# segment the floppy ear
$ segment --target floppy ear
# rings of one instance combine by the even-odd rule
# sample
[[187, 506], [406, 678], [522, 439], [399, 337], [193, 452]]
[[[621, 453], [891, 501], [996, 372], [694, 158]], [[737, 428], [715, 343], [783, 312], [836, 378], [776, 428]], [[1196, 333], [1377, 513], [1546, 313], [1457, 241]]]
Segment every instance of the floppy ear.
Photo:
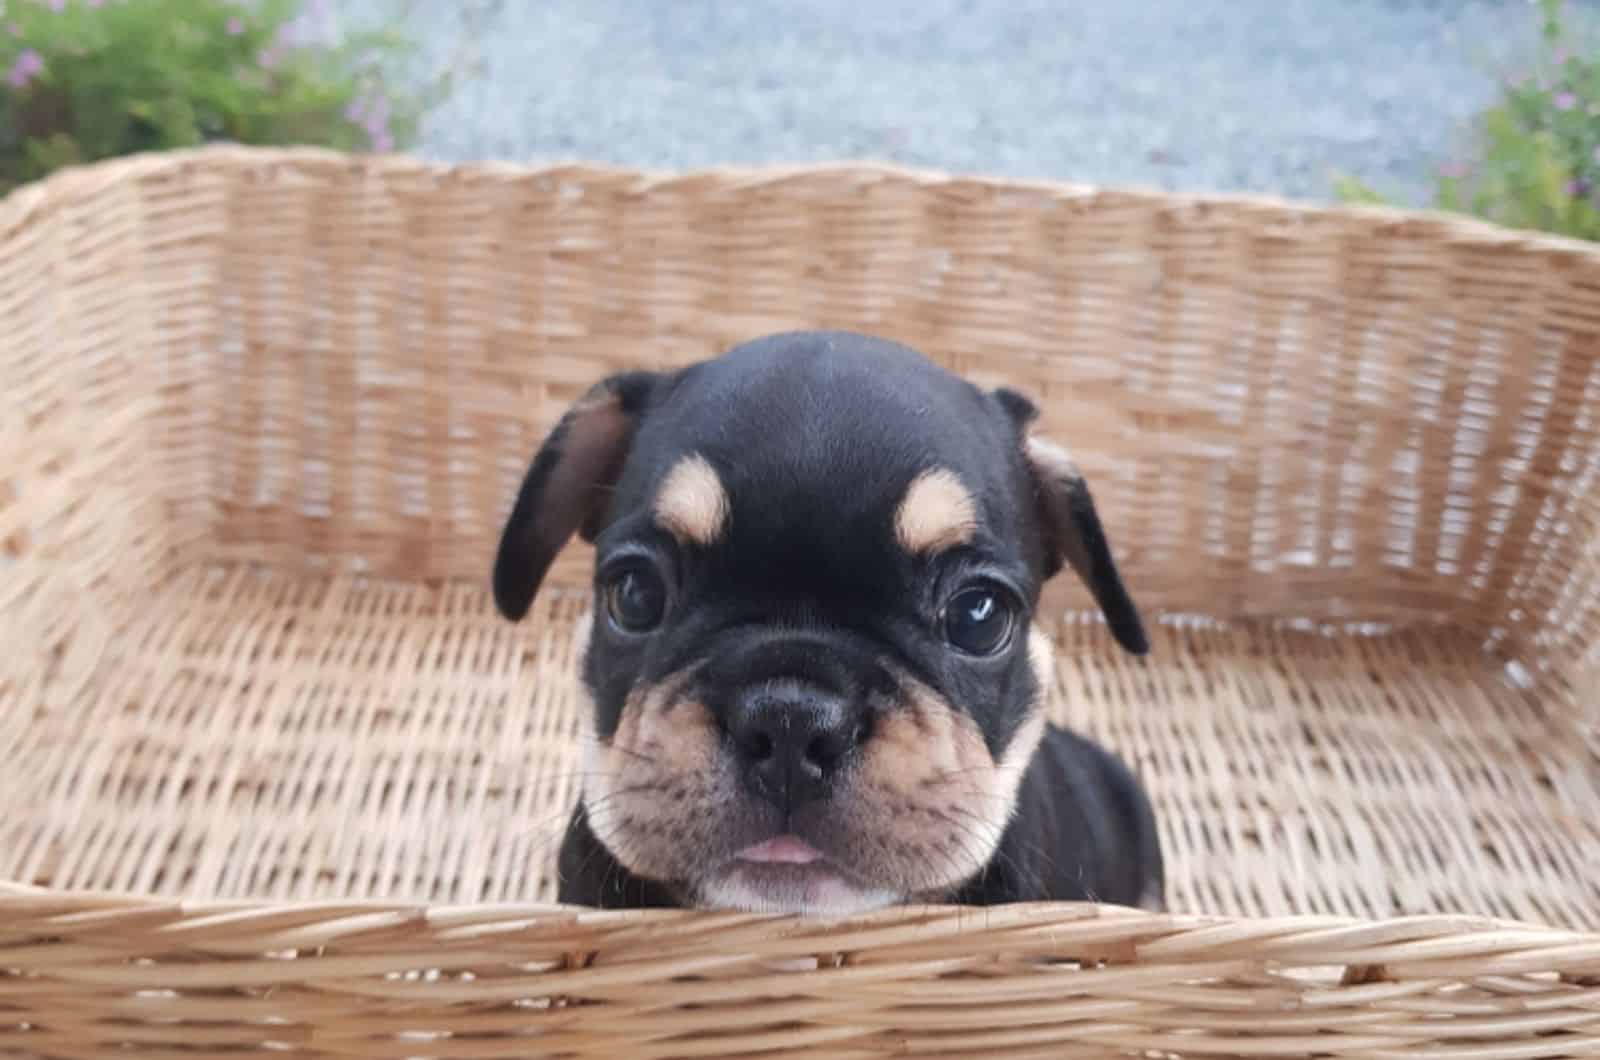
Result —
[[1024, 460], [1031, 478], [1045, 539], [1047, 579], [1057, 573], [1065, 561], [1087, 586], [1106, 619], [1117, 642], [1131, 654], [1142, 655], [1148, 651], [1148, 641], [1136, 607], [1122, 582], [1086, 482], [1066, 450], [1027, 431], [1027, 426], [1038, 417], [1038, 408], [1025, 396], [1003, 387], [994, 391], [994, 396], [1016, 426]]
[[614, 375], [593, 386], [557, 423], [536, 454], [522, 484], [502, 534], [493, 571], [493, 595], [499, 612], [515, 622], [524, 617], [549, 567], [575, 531], [592, 543], [605, 516], [609, 493], [620, 474], [648, 397], [661, 376], [648, 371]]

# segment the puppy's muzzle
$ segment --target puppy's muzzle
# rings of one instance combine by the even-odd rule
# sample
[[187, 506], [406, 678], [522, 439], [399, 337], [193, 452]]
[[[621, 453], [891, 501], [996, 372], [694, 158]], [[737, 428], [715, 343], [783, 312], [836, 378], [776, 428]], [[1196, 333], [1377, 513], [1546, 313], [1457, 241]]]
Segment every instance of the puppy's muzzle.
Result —
[[786, 677], [763, 680], [743, 688], [731, 698], [723, 723], [730, 739], [743, 783], [752, 794], [788, 815], [828, 795], [832, 779], [867, 736], [867, 715], [858, 700], [808, 680]]
[[826, 799], [871, 734], [873, 709], [883, 703], [893, 688], [872, 651], [848, 636], [756, 626], [740, 630], [718, 646], [704, 672], [707, 704], [725, 735], [725, 747], [747, 792], [757, 801], [771, 806], [787, 817]]

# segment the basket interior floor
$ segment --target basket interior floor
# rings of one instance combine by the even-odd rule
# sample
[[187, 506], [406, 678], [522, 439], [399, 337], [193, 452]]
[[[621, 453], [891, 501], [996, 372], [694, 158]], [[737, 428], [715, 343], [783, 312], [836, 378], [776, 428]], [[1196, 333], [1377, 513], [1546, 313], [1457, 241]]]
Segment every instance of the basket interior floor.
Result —
[[[45, 886], [214, 898], [372, 898], [453, 902], [554, 900], [554, 852], [579, 783], [579, 687], [573, 674], [588, 598], [571, 590], [546, 593], [521, 626], [499, 621], [478, 584], [421, 585], [230, 566], [189, 569], [149, 596], [139, 621], [91, 653], [67, 650], [4, 700], [38, 706], [26, 717], [5, 717], [0, 763], [0, 878]], [[1177, 911], [1243, 915], [1470, 912], [1581, 927], [1600, 927], [1600, 746], [1570, 719], [1547, 717], [1479, 654], [1474, 638], [1435, 630], [1356, 638], [1252, 629], [1159, 627], [1146, 660], [1122, 656], [1097, 625], [1061, 624], [1051, 714], [1113, 746], [1144, 776], [1158, 808], [1169, 865], [1169, 900]]]

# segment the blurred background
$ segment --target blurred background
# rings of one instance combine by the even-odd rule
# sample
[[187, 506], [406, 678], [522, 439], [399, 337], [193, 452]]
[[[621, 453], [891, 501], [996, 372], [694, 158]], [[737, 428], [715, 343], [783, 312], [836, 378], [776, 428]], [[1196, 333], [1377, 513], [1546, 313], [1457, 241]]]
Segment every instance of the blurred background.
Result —
[[[504, 0], [484, 26], [482, 75], [428, 120], [420, 146], [426, 154], [448, 159], [580, 157], [669, 168], [864, 157], [970, 172], [1198, 190], [1244, 190], [1326, 199], [1337, 170], [1420, 201], [1433, 164], [1451, 151], [1460, 128], [1496, 96], [1496, 77], [1530, 55], [1538, 24], [1526, 0], [763, 0], [733, 4], [691, 0]], [[457, 2], [432, 0], [411, 5], [413, 28], [431, 41], [448, 41], [466, 30]]]
[[[1429, 202], [1442, 166], [1447, 180], [1472, 152], [1470, 124], [1522, 78], [1537, 87], [1543, 9], [1525, 0], [839, 0], [717, 2], [631, 0], [500, 1], [482, 23], [481, 73], [426, 121], [419, 148], [439, 159], [575, 157], [670, 168], [865, 157], [967, 172], [1203, 191], [1249, 191], [1328, 200], [1346, 175], [1409, 205]], [[448, 0], [412, 3], [408, 21], [436, 45], [473, 31], [460, 5]], [[1594, 5], [1568, 2], [1568, 51], [1581, 55]], [[346, 22], [373, 18], [376, 4], [348, 5]]]
[[347, 150], [408, 151], [436, 160], [590, 160], [656, 168], [870, 159], [973, 173], [1195, 191], [1246, 191], [1314, 200], [1372, 199], [1466, 210], [1507, 223], [1594, 238], [1600, 229], [1600, 59], [1591, 30], [1600, 3], [1566, 0], [747, 0], [158, 0], [5, 0], [8, 32], [1, 33], [0, 183], [14, 185], [74, 161], [217, 140], [320, 143]]

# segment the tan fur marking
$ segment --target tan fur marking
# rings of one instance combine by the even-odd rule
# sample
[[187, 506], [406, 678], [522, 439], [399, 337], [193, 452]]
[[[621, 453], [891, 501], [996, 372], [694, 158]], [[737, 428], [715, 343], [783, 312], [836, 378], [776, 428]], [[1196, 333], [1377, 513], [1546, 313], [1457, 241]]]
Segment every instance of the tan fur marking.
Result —
[[1047, 721], [1043, 711], [1035, 708], [1020, 724], [1003, 752], [995, 771], [995, 790], [1003, 793], [1008, 807], [1005, 823], [1009, 823], [1010, 812], [1014, 809], [1014, 800], [1022, 778], [1033, 758], [1043, 737]]
[[[1044, 734], [1045, 716], [1035, 703], [998, 759], [992, 758], [975, 721], [926, 687], [910, 681], [907, 702], [880, 721], [867, 747], [862, 769], [865, 805], [883, 819], [863, 825], [866, 831], [896, 836], [896, 850], [884, 850], [879, 860], [901, 880], [903, 892], [933, 897], [980, 869], [992, 856], [1012, 816], [1019, 784]], [[1030, 656], [1036, 668], [1048, 665], [1048, 644], [1038, 647], [1030, 637]]]
[[730, 512], [730, 505], [726, 491], [715, 470], [705, 458], [698, 454], [691, 454], [679, 460], [666, 475], [654, 504], [655, 521], [681, 542], [707, 547], [716, 543], [726, 529]]
[[872, 772], [876, 786], [901, 796], [915, 796], [944, 777], [993, 768], [987, 750], [972, 718], [958, 712], [930, 690], [918, 687], [908, 704], [883, 718], [878, 724], [868, 745], [868, 767]]
[[711, 767], [710, 755], [716, 747], [711, 738], [715, 725], [707, 708], [699, 702], [683, 701], [672, 704], [669, 710], [660, 696], [651, 696], [642, 704], [636, 704], [633, 696], [624, 708], [611, 742], [612, 750], [647, 756], [662, 771], [678, 777], [693, 771], [708, 772]]
[[[686, 837], [704, 833], [710, 823], [702, 807], [716, 801], [714, 789], [724, 771], [718, 768], [716, 724], [703, 703], [675, 699], [681, 681], [671, 681], [637, 689], [628, 697], [611, 738], [603, 742], [586, 731], [583, 794], [590, 827], [620, 862], [635, 872], [658, 877], [676, 877], [690, 870], [696, 844]], [[585, 704], [587, 718], [593, 715], [592, 704]]]
[[954, 472], [944, 468], [933, 468], [920, 473], [911, 483], [896, 512], [895, 521], [896, 535], [902, 547], [914, 554], [929, 554], [970, 542], [977, 528], [977, 512], [973, 498]]
[[1042, 741], [1047, 722], [1047, 705], [1054, 682], [1054, 647], [1049, 637], [1037, 629], [1031, 629], [1028, 638], [1028, 657], [1038, 685], [1038, 696], [1028, 716], [1018, 728], [1003, 753], [997, 771], [1002, 785], [1013, 801], [1023, 775]]

